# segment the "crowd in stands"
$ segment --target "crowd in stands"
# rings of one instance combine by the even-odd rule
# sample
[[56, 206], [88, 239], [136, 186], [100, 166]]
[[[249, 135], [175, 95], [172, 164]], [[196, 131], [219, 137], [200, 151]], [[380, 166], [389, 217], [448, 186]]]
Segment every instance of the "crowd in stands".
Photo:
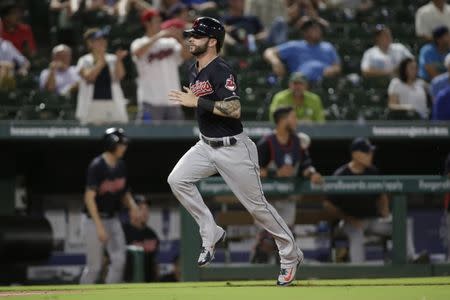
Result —
[[[377, 119], [450, 120], [450, 79], [450, 5], [444, 0], [421, 1], [323, 0], [195, 0], [49, 0], [44, 3], [49, 24], [32, 22], [30, 2], [4, 0], [0, 5], [0, 119], [77, 119], [83, 123], [93, 123], [165, 120], [180, 120], [193, 117], [184, 114], [182, 108], [168, 102], [167, 92], [186, 84], [186, 66], [193, 61], [185, 46], [182, 33], [198, 15], [215, 16], [225, 24], [227, 34], [223, 54], [237, 72], [242, 94], [243, 118], [250, 120], [266, 120], [279, 105], [293, 105], [300, 122], [323, 122], [327, 120]], [[48, 38], [35, 39], [33, 32], [40, 26], [47, 26]]]

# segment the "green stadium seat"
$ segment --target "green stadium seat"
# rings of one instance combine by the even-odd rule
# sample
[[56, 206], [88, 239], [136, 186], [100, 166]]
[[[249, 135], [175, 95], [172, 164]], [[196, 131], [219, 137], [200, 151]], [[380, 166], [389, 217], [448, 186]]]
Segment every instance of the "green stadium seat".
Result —
[[392, 110], [388, 109], [386, 119], [389, 120], [420, 120], [421, 118], [419, 114], [415, 111], [405, 110]]

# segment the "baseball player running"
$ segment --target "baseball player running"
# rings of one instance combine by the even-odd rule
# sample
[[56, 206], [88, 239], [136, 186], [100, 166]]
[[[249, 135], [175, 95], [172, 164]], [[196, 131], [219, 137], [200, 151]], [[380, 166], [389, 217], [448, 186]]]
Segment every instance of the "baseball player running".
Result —
[[291, 231], [275, 209], [266, 200], [262, 190], [256, 146], [243, 131], [240, 119], [241, 110], [238, 85], [235, 79], [236, 77], [229, 66], [218, 54], [223, 44], [225, 33], [223, 25], [215, 19], [207, 17], [201, 17], [195, 20], [191, 29], [185, 31], [184, 35], [188, 38], [189, 50], [196, 58], [196, 62], [189, 70], [190, 87], [183, 87], [184, 91], [170, 91], [169, 99], [187, 107], [195, 107], [200, 131], [200, 140], [179, 161], [167, 179], [175, 196], [199, 224], [202, 246], [198, 261], [200, 267], [206, 266], [213, 260], [216, 244], [225, 240], [225, 230], [218, 226], [196, 187], [195, 183], [218, 172], [242, 204], [250, 213], [258, 224], [273, 235], [279, 250], [281, 268], [277, 284], [283, 286], [293, 282], [298, 265], [303, 262], [303, 253], [298, 247]]
[[129, 208], [131, 218], [137, 218], [139, 213], [135, 202], [128, 190], [125, 162], [121, 160], [127, 149], [128, 140], [122, 128], [108, 128], [105, 133], [103, 139], [105, 152], [93, 159], [88, 168], [86, 189], [84, 197], [85, 205], [84, 212], [86, 216], [83, 222], [83, 228], [86, 245], [86, 259], [87, 263], [80, 280], [80, 284], [94, 284], [98, 279], [102, 266], [104, 247], [108, 252], [111, 262], [106, 278], [106, 283], [116, 283], [122, 281], [126, 258], [126, 242], [120, 221], [117, 215], [122, 203]]

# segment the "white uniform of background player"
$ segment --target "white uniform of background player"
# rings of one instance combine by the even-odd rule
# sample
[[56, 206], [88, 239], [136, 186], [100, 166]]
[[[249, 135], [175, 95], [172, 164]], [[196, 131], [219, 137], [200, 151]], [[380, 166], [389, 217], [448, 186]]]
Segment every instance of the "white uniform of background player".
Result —
[[184, 118], [181, 106], [175, 103], [169, 101], [167, 96], [170, 90], [180, 90], [180, 81], [178, 67], [183, 63], [182, 46], [172, 35], [176, 32], [172, 29], [160, 30], [161, 22], [161, 18], [157, 10], [150, 9], [143, 12], [141, 19], [146, 31], [146, 35], [133, 41], [131, 45], [132, 58], [135, 63], [138, 74], [137, 83], [137, 96], [139, 107], [139, 118], [143, 119], [162, 120], [179, 120]]

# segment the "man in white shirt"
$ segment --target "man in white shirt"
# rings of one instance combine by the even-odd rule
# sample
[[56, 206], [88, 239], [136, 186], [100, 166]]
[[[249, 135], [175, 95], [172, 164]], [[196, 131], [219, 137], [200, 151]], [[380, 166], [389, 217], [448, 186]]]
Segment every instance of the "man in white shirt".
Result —
[[52, 60], [50, 63], [48, 68], [43, 70], [40, 75], [40, 89], [51, 92], [55, 92], [59, 95], [68, 95], [72, 91], [76, 89], [79, 80], [79, 76], [75, 66], [71, 66], [72, 54], [71, 48], [64, 44], [60, 44], [53, 48], [52, 53]]
[[185, 57], [182, 44], [175, 38], [176, 34], [176, 29], [172, 28], [161, 30], [161, 19], [159, 11], [152, 9], [146, 9], [141, 16], [141, 20], [145, 28], [145, 35], [133, 41], [131, 45], [131, 53], [137, 69], [138, 74], [137, 83], [137, 96], [139, 107], [139, 118], [145, 121], [156, 120], [180, 120], [184, 119], [183, 111], [179, 105], [169, 101], [168, 95], [171, 90], [181, 90], [178, 67], [182, 64]]
[[361, 69], [363, 76], [367, 77], [384, 76], [393, 76], [400, 62], [407, 57], [414, 57], [411, 53], [403, 44], [397, 43], [392, 43], [392, 37], [391, 30], [387, 27], [383, 25], [376, 25], [374, 32], [375, 36], [375, 45], [365, 51], [361, 63]]
[[450, 29], [450, 5], [446, 3], [446, 0], [432, 0], [427, 4], [419, 8], [416, 13], [415, 20], [416, 35], [430, 41], [432, 40], [432, 33], [434, 29], [440, 26], [445, 26]]

